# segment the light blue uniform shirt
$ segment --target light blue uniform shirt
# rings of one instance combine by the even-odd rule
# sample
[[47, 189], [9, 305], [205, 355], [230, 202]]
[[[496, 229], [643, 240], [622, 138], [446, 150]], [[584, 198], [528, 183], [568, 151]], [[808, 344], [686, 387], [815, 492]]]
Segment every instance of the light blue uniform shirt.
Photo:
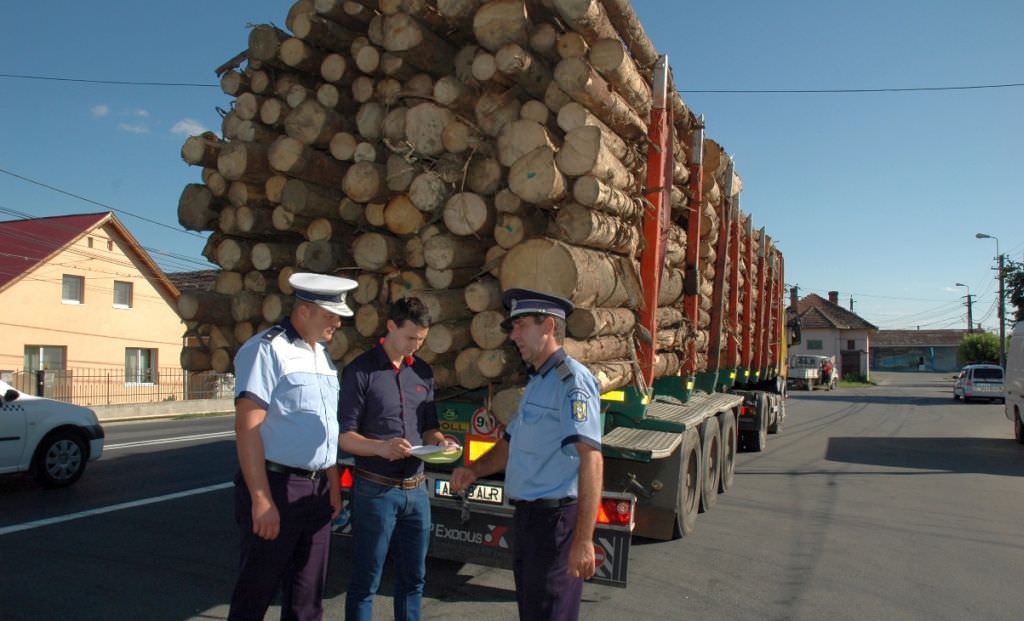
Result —
[[287, 466], [309, 470], [323, 470], [337, 463], [339, 429], [338, 410], [340, 386], [336, 368], [322, 344], [318, 343], [312, 348], [302, 338], [286, 318], [277, 325], [252, 337], [237, 352], [234, 362], [236, 377], [236, 398], [247, 397], [267, 410], [266, 418], [259, 428], [265, 451], [265, 459]]
[[596, 380], [586, 367], [559, 349], [530, 377], [516, 415], [506, 429], [505, 436], [510, 445], [505, 481], [508, 498], [519, 500], [557, 499], [578, 496], [579, 457], [575, 443], [581, 442], [601, 450], [600, 396]]

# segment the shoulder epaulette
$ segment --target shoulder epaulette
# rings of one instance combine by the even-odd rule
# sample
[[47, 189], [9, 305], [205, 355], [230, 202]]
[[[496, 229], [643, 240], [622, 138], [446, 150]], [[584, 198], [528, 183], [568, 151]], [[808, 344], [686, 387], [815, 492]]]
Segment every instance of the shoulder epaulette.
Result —
[[564, 382], [569, 380], [574, 376], [574, 372], [565, 360], [562, 360], [555, 368], [557, 374], [560, 380]]
[[275, 325], [266, 332], [263, 337], [264, 340], [270, 341], [285, 332], [285, 328], [279, 325]]

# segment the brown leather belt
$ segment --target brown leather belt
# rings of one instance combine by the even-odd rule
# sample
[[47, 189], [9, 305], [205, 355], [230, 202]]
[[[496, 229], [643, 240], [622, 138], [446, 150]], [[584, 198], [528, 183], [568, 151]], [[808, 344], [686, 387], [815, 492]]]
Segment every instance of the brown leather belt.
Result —
[[417, 489], [427, 478], [422, 473], [413, 477], [402, 479], [388, 477], [361, 469], [356, 468], [355, 475], [372, 482], [382, 485], [399, 488], [405, 490]]

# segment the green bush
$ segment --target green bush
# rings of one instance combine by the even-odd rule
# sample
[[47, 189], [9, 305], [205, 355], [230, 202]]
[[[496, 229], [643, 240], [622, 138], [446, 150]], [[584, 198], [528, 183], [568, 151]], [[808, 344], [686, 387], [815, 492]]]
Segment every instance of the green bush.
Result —
[[961, 365], [973, 363], [999, 363], [999, 340], [996, 335], [988, 333], [979, 333], [965, 336], [958, 347], [958, 359]]

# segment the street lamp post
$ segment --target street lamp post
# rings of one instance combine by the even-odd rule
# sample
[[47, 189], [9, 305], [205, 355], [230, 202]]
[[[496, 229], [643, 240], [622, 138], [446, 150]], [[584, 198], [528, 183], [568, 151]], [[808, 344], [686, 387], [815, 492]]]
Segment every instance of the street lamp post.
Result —
[[1005, 368], [1005, 330], [1004, 307], [1004, 258], [999, 249], [999, 239], [995, 236], [983, 233], [977, 233], [975, 238], [982, 239], [992, 239], [996, 241], [997, 259], [997, 273], [999, 289], [998, 314], [999, 324], [999, 339], [1000, 365]]
[[957, 282], [954, 286], [961, 287], [965, 287], [967, 290], [966, 300], [967, 310], [967, 328], [969, 334], [973, 333], [972, 299], [969, 286], [965, 284]]

